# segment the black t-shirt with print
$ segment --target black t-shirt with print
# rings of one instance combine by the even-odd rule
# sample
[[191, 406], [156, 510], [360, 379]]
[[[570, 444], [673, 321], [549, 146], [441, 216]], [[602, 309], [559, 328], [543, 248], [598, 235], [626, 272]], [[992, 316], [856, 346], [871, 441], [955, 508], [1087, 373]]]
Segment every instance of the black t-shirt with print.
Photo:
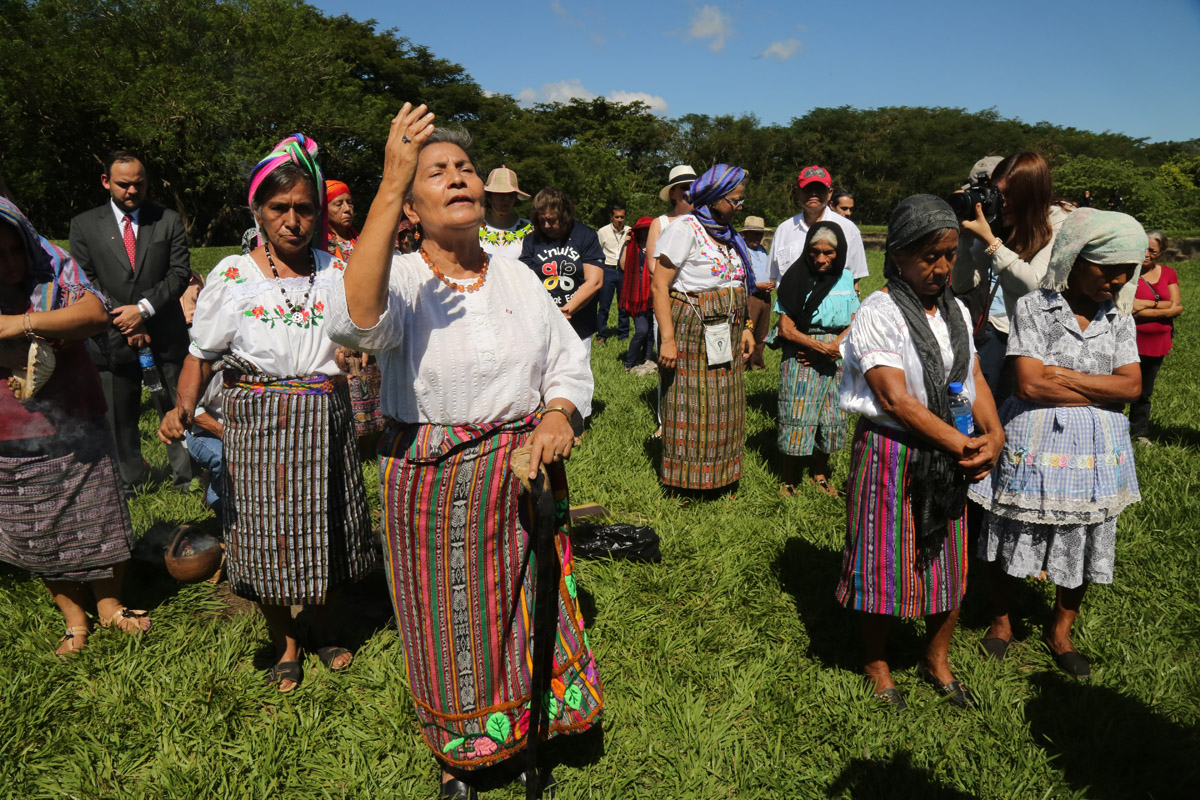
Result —
[[[603, 267], [604, 256], [596, 231], [583, 223], [575, 221], [567, 237], [555, 240], [544, 238], [536, 230], [524, 238], [521, 259], [539, 278], [559, 308], [565, 305], [584, 284], [584, 263]], [[598, 291], [583, 307], [576, 310], [569, 321], [582, 340], [597, 332]]]

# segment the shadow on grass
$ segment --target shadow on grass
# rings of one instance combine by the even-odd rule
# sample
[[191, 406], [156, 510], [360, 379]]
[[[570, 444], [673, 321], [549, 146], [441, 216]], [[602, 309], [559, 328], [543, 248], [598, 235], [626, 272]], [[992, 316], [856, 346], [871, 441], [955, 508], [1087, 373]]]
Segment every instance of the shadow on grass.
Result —
[[779, 451], [777, 441], [777, 432], [775, 426], [762, 429], [747, 437], [745, 446], [747, 451], [757, 452], [769, 473], [778, 480], [782, 480], [779, 471]]
[[1122, 798], [1193, 798], [1200, 780], [1200, 736], [1196, 729], [1175, 723], [1147, 708], [1144, 704], [1110, 688], [1062, 679], [1046, 672], [1031, 679], [1038, 692], [1026, 703], [1025, 712], [1034, 742], [1054, 759], [1053, 764], [1073, 788], [1087, 792], [1087, 797], [1102, 800]]
[[1152, 426], [1151, 440], [1156, 444], [1175, 445], [1196, 449], [1200, 449], [1200, 430], [1193, 428], [1176, 425], [1160, 426]]
[[778, 410], [778, 393], [777, 389], [755, 391], [752, 393], [747, 393], [746, 400], [747, 410], [755, 410], [761, 413], [769, 419], [775, 420]]
[[807, 655], [820, 661], [824, 666], [840, 668], [855, 672], [861, 671], [861, 647], [856, 616], [841, 606], [834, 597], [842, 560], [841, 552], [822, 549], [799, 537], [789, 538], [773, 566], [776, 576], [784, 590], [792, 596], [808, 637]]
[[940, 784], [930, 771], [912, 764], [910, 753], [901, 752], [889, 761], [854, 759], [848, 762], [833, 784], [829, 786], [826, 793], [830, 797], [847, 797], [856, 800], [872, 800], [878, 799], [899, 800], [905, 798], [916, 800], [969, 800], [974, 796]]

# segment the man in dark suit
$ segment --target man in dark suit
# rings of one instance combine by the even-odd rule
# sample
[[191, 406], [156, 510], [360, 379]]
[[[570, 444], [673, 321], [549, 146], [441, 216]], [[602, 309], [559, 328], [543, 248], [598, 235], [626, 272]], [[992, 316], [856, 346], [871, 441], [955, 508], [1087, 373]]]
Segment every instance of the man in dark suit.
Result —
[[[141, 452], [138, 424], [141, 408], [142, 371], [137, 350], [148, 345], [162, 375], [167, 395], [156, 402], [160, 416], [174, 403], [178, 375], [190, 340], [179, 300], [190, 278], [190, 259], [184, 227], [178, 213], [148, 202], [147, 172], [140, 158], [126, 151], [117, 151], [108, 158], [101, 181], [110, 196], [109, 202], [72, 218], [69, 239], [70, 252], [108, 301], [113, 326], [94, 339], [93, 358], [100, 371], [115, 441], [121, 478], [127, 494], [148, 477]], [[176, 487], [187, 487], [192, 477], [189, 454], [181, 444], [168, 445], [168, 456]]]

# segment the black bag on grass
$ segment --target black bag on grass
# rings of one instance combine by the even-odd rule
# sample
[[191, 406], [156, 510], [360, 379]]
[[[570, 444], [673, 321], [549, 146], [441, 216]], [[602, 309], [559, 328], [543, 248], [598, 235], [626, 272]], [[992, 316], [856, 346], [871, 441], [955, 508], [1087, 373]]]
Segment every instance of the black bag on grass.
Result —
[[596, 559], [610, 558], [645, 563], [657, 563], [662, 561], [659, 536], [651, 527], [620, 523], [594, 526], [583, 524], [573, 526], [571, 530], [572, 553], [578, 557]]

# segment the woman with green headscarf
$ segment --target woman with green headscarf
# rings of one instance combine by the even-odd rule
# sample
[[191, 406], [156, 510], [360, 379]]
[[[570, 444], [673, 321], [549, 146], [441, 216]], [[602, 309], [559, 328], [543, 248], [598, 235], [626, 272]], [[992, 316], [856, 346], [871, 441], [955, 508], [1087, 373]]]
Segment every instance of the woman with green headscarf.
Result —
[[215, 267], [197, 301], [190, 351], [178, 384], [177, 408], [165, 418], [159, 437], [178, 439], [189, 425], [200, 393], [209, 384], [216, 361], [223, 362], [224, 474], [223, 509], [229, 583], [236, 595], [258, 602], [269, 626], [278, 656], [267, 677], [282, 693], [294, 690], [302, 679], [301, 646], [289, 606], [316, 606], [309, 644], [327, 669], [346, 669], [352, 659], [331, 602], [338, 588], [368, 573], [376, 563], [346, 379], [335, 359], [336, 346], [325, 333], [325, 303], [344, 263], [324, 250], [326, 205], [316, 143], [299, 133], [281, 141], [251, 174], [249, 200], [262, 243], [247, 255], [229, 256]]
[[996, 660], [1002, 659], [1013, 636], [1008, 607], [1014, 578], [1045, 577], [1057, 586], [1054, 618], [1043, 639], [1060, 670], [1077, 677], [1090, 677], [1090, 663], [1071, 644], [1071, 629], [1089, 583], [1113, 581], [1117, 516], [1124, 507], [1140, 499], [1124, 405], [1140, 397], [1141, 378], [1132, 308], [1138, 272], [1149, 241], [1140, 224], [1127, 214], [1083, 208], [1070, 214], [1059, 231], [1041, 289], [1027, 294], [1017, 302], [1006, 353], [1015, 377], [1015, 390], [999, 410], [1006, 434], [1006, 448], [994, 473], [971, 489], [969, 495], [986, 509], [979, 555], [993, 564], [991, 587], [992, 621], [982, 646]]

